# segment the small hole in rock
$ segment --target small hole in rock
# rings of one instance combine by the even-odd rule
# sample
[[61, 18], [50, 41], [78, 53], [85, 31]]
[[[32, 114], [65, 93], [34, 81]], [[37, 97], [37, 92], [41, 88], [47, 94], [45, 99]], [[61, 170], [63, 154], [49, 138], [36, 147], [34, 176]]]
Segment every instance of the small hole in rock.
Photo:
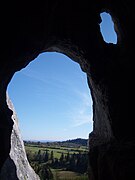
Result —
[[114, 23], [113, 23], [111, 15], [108, 13], [104, 12], [100, 14], [102, 21], [100, 24], [100, 27], [101, 33], [105, 42], [108, 43], [118, 44], [117, 43], [117, 35], [114, 29]]

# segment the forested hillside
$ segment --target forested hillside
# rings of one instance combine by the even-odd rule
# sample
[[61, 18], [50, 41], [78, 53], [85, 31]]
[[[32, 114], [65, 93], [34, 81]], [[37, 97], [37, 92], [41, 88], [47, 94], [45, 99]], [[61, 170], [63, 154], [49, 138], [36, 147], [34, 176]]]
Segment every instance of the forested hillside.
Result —
[[[41, 180], [50, 179], [56, 179], [58, 180], [62, 178], [65, 179], [73, 179], [73, 180], [77, 178], [79, 180], [83, 179], [84, 180], [88, 179], [87, 175], [88, 157], [88, 153], [87, 140], [78, 138], [78, 139], [69, 140], [61, 142], [46, 142], [46, 143], [38, 141], [39, 142], [24, 141], [25, 145], [25, 147], [28, 159], [31, 165], [37, 174], [40, 176]], [[69, 178], [66, 178], [68, 174]]]

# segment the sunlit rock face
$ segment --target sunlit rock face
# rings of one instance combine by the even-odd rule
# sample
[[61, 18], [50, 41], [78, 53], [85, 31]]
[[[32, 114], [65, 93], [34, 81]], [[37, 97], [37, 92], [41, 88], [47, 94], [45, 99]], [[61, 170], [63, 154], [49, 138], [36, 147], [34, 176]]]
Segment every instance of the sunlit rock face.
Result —
[[27, 159], [23, 142], [18, 125], [18, 119], [14, 108], [12, 103], [9, 98], [8, 96], [7, 98], [7, 102], [9, 109], [11, 109], [13, 112], [12, 119], [14, 123], [12, 132], [11, 137], [11, 147], [10, 151], [9, 156], [6, 160], [3, 166], [1, 171], [0, 178], [2, 180], [39, 180], [39, 178], [38, 176], [31, 167]]
[[[88, 1], [58, 0], [54, 1], [46, 0], [42, 2], [38, 1], [26, 2], [24, 0], [14, 3], [9, 1], [8, 6], [6, 1], [2, 3], [2, 7], [1, 36], [1, 43], [0, 80], [0, 167], [2, 167], [10, 152], [11, 143], [10, 138], [13, 127], [12, 112], [8, 107], [6, 103], [6, 88], [14, 73], [24, 67], [42, 52], [51, 51], [55, 51], [63, 53], [79, 63], [83, 71], [87, 72], [89, 85], [93, 100], [93, 120], [94, 124], [93, 131], [90, 135], [89, 142], [90, 146], [89, 159], [89, 180], [120, 180], [135, 179], [134, 166], [135, 168], [135, 133], [133, 101], [134, 97], [134, 80], [135, 74], [134, 66], [135, 38], [135, 26], [133, 26], [135, 21], [135, 5], [132, 1], [126, 0], [107, 0], [103, 1], [99, 0]], [[101, 21], [100, 14], [104, 9], [111, 14], [115, 24], [115, 28], [117, 32], [118, 37], [117, 45], [105, 43], [100, 32], [100, 27], [99, 25]]]

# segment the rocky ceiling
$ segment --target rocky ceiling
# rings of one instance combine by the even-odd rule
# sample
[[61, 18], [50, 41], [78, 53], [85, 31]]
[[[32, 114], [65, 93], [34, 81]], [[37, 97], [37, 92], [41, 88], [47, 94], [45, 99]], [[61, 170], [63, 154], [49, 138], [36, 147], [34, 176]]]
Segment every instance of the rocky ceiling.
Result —
[[[10, 139], [13, 123], [11, 119], [12, 111], [7, 107], [6, 100], [6, 88], [14, 73], [25, 67], [28, 63], [36, 58], [41, 52], [52, 51], [62, 52], [81, 65], [82, 70], [86, 72], [88, 76], [88, 83], [91, 90], [93, 101], [93, 115], [94, 127], [89, 139], [90, 146], [89, 159], [89, 176], [90, 180], [120, 180], [135, 179], [134, 166], [135, 168], [135, 138], [133, 104], [134, 93], [133, 92], [134, 56], [135, 48], [134, 44], [135, 36], [135, 6], [133, 2], [128, 0], [106, 0], [102, 1], [98, 0], [88, 1], [74, 0], [59, 0], [29, 1], [21, 0], [17, 2], [9, 1], [11, 2], [4, 1], [1, 7], [1, 45], [0, 76], [0, 152], [0, 165], [1, 167], [8, 156], [11, 144]], [[113, 19], [119, 42], [115, 45], [110, 43], [105, 43], [100, 32], [100, 25], [101, 20], [100, 13], [104, 11], [109, 12]]]

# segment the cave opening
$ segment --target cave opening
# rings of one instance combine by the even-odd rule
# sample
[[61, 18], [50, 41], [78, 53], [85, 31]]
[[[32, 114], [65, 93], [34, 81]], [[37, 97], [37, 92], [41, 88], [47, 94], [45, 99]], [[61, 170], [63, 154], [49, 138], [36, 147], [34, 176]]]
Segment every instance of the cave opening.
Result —
[[[92, 108], [92, 100], [90, 90], [87, 83], [87, 78], [86, 74], [81, 70], [80, 65], [63, 54], [54, 52], [46, 52], [41, 54], [25, 68], [15, 74], [10, 83], [8, 87], [8, 93], [15, 107], [18, 116], [20, 129], [23, 139], [28, 146], [27, 141], [36, 142], [39, 146], [39, 143], [48, 142], [62, 141], [78, 139], [82, 139], [87, 140], [90, 132], [93, 130], [93, 124], [92, 119], [93, 115]], [[77, 152], [84, 146], [78, 145]], [[30, 152], [29, 146], [27, 151]], [[88, 150], [88, 146], [86, 150]]]
[[117, 34], [116, 34], [114, 26], [115, 26], [113, 21], [112, 19], [112, 15], [111, 17], [110, 13], [106, 12], [102, 12], [101, 14], [100, 12], [100, 16], [102, 21], [100, 24], [100, 30], [104, 40], [106, 43], [110, 43], [117, 44]]
[[[92, 101], [90, 91], [87, 84], [87, 79], [86, 75], [79, 66], [79, 64], [73, 61], [65, 55], [58, 53], [42, 53], [33, 61], [25, 68], [20, 71], [16, 73], [9, 85], [8, 88], [9, 95], [14, 105], [18, 115], [22, 131], [23, 134], [31, 132], [31, 139], [27, 134], [22, 138], [26, 140], [29, 139], [39, 140], [38, 139], [33, 131], [33, 135], [30, 127], [28, 128], [25, 124], [29, 123], [32, 126], [40, 121], [45, 124], [52, 119], [52, 125], [54, 120], [57, 121], [56, 116], [60, 116], [64, 119], [65, 127], [62, 129], [66, 129], [67, 125], [65, 121], [69, 121], [74, 127], [78, 127], [84, 124], [91, 122], [92, 116]], [[85, 136], [83, 131], [82, 138], [87, 136], [88, 136], [89, 130], [92, 131], [92, 128], [88, 128]], [[47, 137], [47, 140], [54, 140], [53, 137]], [[44, 129], [42, 129], [43, 125], [38, 127], [42, 130], [43, 133]], [[53, 126], [48, 124], [48, 130]], [[76, 136], [79, 136], [79, 128]], [[43, 134], [40, 138], [42, 140], [43, 138]], [[72, 123], [69, 119], [73, 119]], [[33, 128], [38, 128], [37, 125]], [[72, 138], [69, 135], [68, 139]], [[56, 134], [61, 130], [59, 129]], [[58, 121], [60, 119], [57, 117]], [[24, 132], [24, 127], [26, 129]], [[55, 139], [57, 137], [54, 135]], [[76, 137], [73, 135], [74, 139]], [[52, 116], [53, 113], [55, 116]], [[67, 113], [63, 112], [67, 111]], [[62, 123], [62, 119], [60, 122]], [[57, 138], [61, 138], [60, 136]]]

